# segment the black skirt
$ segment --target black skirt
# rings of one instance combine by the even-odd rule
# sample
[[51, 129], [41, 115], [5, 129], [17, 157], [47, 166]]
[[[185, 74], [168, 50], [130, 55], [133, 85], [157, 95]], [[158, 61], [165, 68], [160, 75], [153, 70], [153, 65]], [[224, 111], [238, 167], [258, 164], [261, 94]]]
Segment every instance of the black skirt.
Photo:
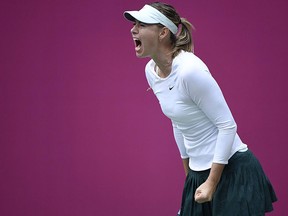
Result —
[[230, 158], [228, 163], [225, 167], [222, 174], [221, 179], [213, 196], [213, 201], [200, 204], [194, 201], [194, 195], [196, 190], [208, 177], [210, 170], [200, 171], [193, 171], [191, 169], [186, 178], [185, 184], [182, 197], [181, 211], [180, 215], [183, 216], [264, 216], [265, 212], [269, 212], [273, 210], [272, 203], [277, 200], [274, 190], [269, 180], [266, 176], [259, 162], [249, 149], [247, 152], [237, 152]]

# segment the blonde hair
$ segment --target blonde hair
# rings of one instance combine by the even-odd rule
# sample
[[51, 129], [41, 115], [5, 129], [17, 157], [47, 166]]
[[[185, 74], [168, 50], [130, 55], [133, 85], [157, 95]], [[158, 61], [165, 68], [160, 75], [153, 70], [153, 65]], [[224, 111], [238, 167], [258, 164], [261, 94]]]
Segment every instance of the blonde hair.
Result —
[[194, 28], [190, 22], [186, 19], [185, 18], [181, 18], [174, 7], [168, 4], [159, 2], [155, 2], [150, 4], [149, 5], [155, 8], [163, 14], [175, 24], [178, 28], [178, 32], [175, 36], [171, 31], [170, 33], [170, 37], [171, 43], [173, 48], [172, 55], [173, 58], [178, 55], [181, 51], [182, 50], [190, 52], [194, 52], [194, 47], [192, 35], [192, 29], [195, 29]]

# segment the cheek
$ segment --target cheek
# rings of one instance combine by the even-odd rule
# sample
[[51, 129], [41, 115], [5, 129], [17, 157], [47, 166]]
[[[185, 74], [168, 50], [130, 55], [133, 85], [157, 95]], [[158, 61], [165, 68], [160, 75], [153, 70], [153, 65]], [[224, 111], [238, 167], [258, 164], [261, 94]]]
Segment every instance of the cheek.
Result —
[[158, 43], [158, 36], [153, 32], [148, 35], [147, 36], [147, 40], [145, 41], [146, 45], [150, 47], [151, 48], [156, 48]]

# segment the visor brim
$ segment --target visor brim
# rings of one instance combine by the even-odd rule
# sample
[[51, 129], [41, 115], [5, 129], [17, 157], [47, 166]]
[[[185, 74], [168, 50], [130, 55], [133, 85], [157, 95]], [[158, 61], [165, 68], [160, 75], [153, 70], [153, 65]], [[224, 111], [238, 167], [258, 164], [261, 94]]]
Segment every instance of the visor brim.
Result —
[[141, 11], [125, 11], [124, 13], [124, 17], [128, 20], [134, 22], [137, 20], [137, 21], [149, 24], [155, 24], [159, 23], [158, 21], [145, 14], [140, 12]]

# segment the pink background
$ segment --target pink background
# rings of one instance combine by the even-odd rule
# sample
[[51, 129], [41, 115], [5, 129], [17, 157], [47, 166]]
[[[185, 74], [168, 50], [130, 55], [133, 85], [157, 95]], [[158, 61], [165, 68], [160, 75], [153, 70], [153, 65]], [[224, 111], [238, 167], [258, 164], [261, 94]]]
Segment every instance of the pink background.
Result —
[[[146, 1], [112, 0], [108, 1], [52, 0], [48, 1], [30, 0], [26, 1], [13, 0], [0, 2], [0, 162], [0, 216], [93, 216], [97, 215], [142, 216], [152, 215], [163, 216], [175, 215], [180, 205], [184, 175], [180, 158], [173, 137], [169, 120], [164, 117], [152, 92], [145, 92], [148, 86], [144, 76], [144, 66], [148, 59], [136, 59], [130, 33], [131, 24], [122, 17], [123, 10], [140, 9]], [[196, 28], [194, 35], [196, 46], [196, 54], [204, 60], [221, 86], [238, 124], [239, 134], [259, 159], [276, 190], [279, 200], [274, 206], [276, 211], [268, 215], [282, 216], [287, 214], [287, 181], [287, 136], [288, 104], [287, 100], [288, 4], [287, 0], [197, 1], [186, 0], [180, 1], [170, 0], [182, 16], [188, 18]]]

